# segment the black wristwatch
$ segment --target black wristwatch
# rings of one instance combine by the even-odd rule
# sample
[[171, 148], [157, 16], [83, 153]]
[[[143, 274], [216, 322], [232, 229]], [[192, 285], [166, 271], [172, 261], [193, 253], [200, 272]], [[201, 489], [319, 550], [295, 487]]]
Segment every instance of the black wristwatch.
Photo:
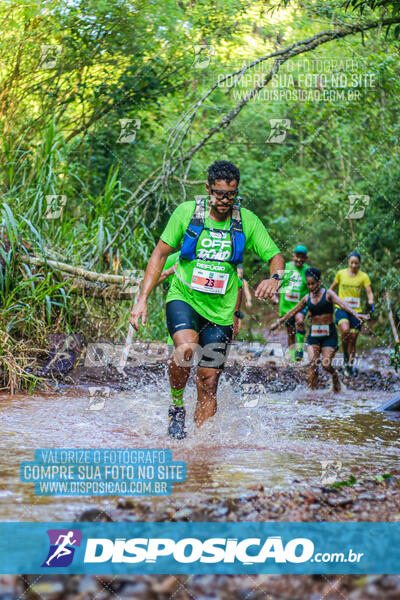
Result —
[[243, 313], [240, 313], [242, 312], [236, 310], [234, 313], [234, 316], [238, 318], [238, 319], [242, 319], [243, 317]]
[[278, 273], [276, 273], [270, 277], [273, 278], [279, 281], [283, 280], [282, 279], [282, 277], [280, 277]]

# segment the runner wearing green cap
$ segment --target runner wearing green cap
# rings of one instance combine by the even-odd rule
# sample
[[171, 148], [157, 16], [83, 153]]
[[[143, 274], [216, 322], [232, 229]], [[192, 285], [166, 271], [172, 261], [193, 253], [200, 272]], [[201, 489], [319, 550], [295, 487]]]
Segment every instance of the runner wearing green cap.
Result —
[[[279, 318], [284, 315], [297, 305], [299, 301], [308, 291], [305, 273], [309, 265], [305, 263], [308, 251], [306, 245], [298, 244], [293, 251], [292, 260], [286, 263], [282, 281], [279, 291]], [[304, 309], [285, 321], [288, 339], [289, 352], [292, 360], [302, 360], [303, 356], [303, 347], [306, 333], [304, 319], [307, 312], [307, 306]]]
[[177, 405], [174, 399], [182, 397], [190, 372], [195, 350], [201, 349], [201, 357], [196, 371], [197, 401], [194, 419], [198, 427], [216, 413], [217, 405], [216, 395], [219, 379], [225, 364], [228, 349], [233, 334], [234, 314], [238, 296], [239, 279], [235, 267], [242, 262], [245, 249], [253, 250], [264, 262], [269, 262], [270, 278], [262, 280], [255, 291], [255, 296], [260, 299], [272, 298], [277, 291], [280, 281], [279, 273], [284, 270], [284, 259], [259, 218], [249, 210], [242, 207], [238, 197], [239, 169], [228, 161], [216, 161], [208, 170], [207, 197], [199, 197], [194, 201], [182, 202], [174, 211], [148, 263], [138, 301], [133, 307], [130, 320], [134, 328], [138, 331], [140, 319], [145, 325], [147, 316], [147, 298], [158, 280], [167, 258], [176, 248], [182, 246], [172, 282], [167, 298], [167, 325], [176, 348], [169, 363], [169, 373], [172, 401], [169, 411], [169, 435], [181, 439], [185, 436], [185, 408]]

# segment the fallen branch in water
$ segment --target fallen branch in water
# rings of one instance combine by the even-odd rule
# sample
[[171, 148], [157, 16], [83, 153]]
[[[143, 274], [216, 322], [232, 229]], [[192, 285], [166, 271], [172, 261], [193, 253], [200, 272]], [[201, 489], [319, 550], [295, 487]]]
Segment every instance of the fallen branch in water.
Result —
[[47, 265], [56, 270], [74, 275], [87, 281], [126, 286], [136, 286], [142, 277], [133, 277], [103, 273], [98, 273], [94, 271], [89, 271], [80, 267], [71, 265], [57, 261], [26, 255], [21, 255], [21, 261], [34, 266], [43, 266]]
[[119, 300], [133, 300], [137, 290], [137, 285], [130, 285], [126, 288], [113, 284], [105, 286], [79, 279], [73, 279], [69, 281], [70, 286], [69, 291], [72, 293], [79, 294], [84, 293], [85, 296], [108, 299]]

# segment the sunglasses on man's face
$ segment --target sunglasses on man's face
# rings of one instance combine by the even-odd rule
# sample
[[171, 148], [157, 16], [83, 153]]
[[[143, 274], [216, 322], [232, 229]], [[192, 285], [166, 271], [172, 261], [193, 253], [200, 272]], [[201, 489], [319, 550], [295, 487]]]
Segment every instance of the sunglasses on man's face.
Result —
[[229, 200], [235, 200], [238, 194], [239, 190], [240, 189], [238, 189], [231, 191], [220, 190], [211, 188], [210, 191], [218, 200], [222, 200], [222, 199], [226, 198]]

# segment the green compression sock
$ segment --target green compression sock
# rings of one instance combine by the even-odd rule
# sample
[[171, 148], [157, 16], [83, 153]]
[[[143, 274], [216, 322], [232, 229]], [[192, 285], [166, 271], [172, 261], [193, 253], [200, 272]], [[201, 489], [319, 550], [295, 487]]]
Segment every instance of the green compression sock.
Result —
[[179, 390], [177, 390], [173, 389], [171, 385], [170, 387], [172, 400], [171, 401], [174, 406], [183, 406], [183, 397], [185, 387]]
[[297, 350], [300, 351], [302, 351], [306, 334], [306, 331], [304, 330], [302, 331], [296, 331]]
[[295, 350], [289, 350], [289, 354], [292, 361], [295, 361]]

